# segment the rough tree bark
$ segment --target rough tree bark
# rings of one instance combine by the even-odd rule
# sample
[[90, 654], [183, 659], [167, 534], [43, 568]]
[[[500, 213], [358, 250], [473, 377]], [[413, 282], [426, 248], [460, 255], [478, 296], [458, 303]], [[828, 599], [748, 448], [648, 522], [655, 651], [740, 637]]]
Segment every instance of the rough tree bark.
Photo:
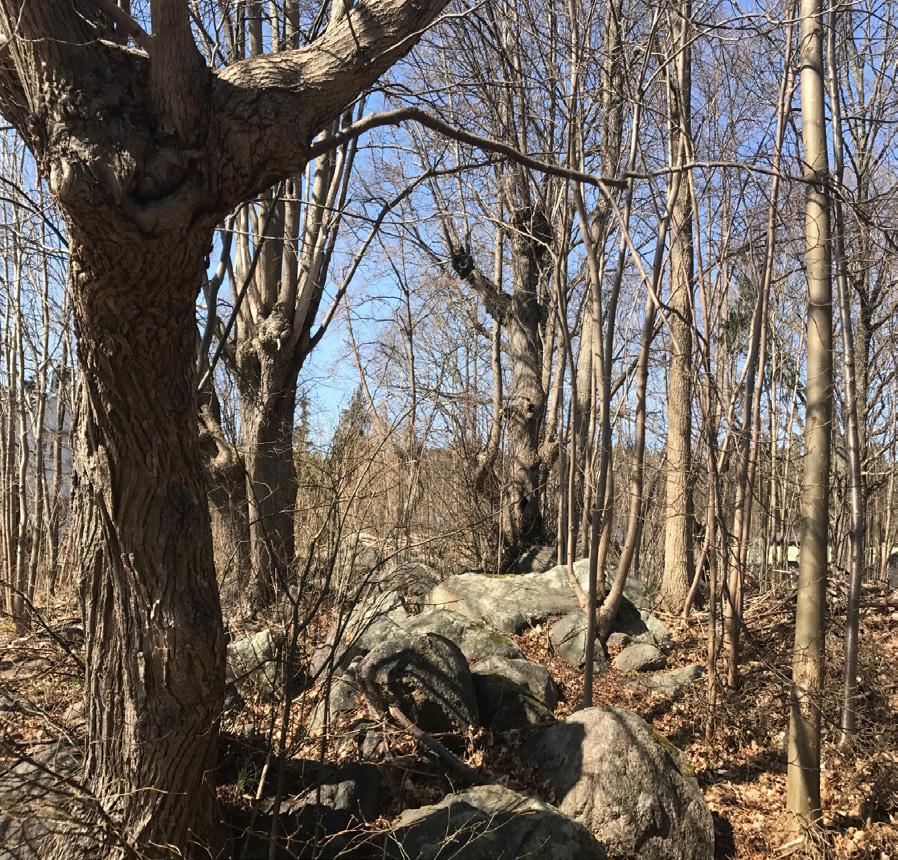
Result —
[[452, 265], [458, 275], [468, 281], [481, 297], [490, 316], [502, 324], [505, 334], [505, 347], [511, 375], [511, 392], [505, 410], [507, 429], [509, 469], [501, 529], [504, 540], [510, 549], [506, 557], [512, 560], [522, 548], [543, 541], [545, 530], [540, 502], [541, 496], [540, 478], [541, 468], [540, 442], [546, 410], [546, 394], [542, 379], [543, 343], [542, 329], [547, 318], [541, 287], [546, 270], [546, 260], [552, 239], [550, 227], [540, 205], [521, 205], [510, 201], [506, 208], [511, 211], [512, 289], [509, 293], [478, 270], [469, 248], [463, 247], [455, 240], [451, 249]]
[[123, 848], [85, 844], [69, 835], [43, 851], [46, 857], [118, 857], [135, 851], [148, 858], [205, 854], [211, 796], [206, 778], [213, 756], [224, 681], [224, 637], [215, 579], [206, 491], [197, 422], [195, 304], [216, 224], [235, 206], [303, 168], [313, 136], [412, 45], [444, 3], [385, 0], [353, 9], [308, 47], [239, 62], [216, 74], [207, 69], [191, 37], [187, 4], [178, 0], [151, 0], [152, 37], [131, 22], [126, 29], [147, 54], [100, 38], [110, 33], [95, 7], [86, 1], [0, 0], [0, 110], [25, 138], [62, 209], [70, 230], [70, 289], [84, 381], [83, 422], [76, 448], [76, 515], [87, 642], [87, 785], [99, 801], [98, 820], [111, 821]]

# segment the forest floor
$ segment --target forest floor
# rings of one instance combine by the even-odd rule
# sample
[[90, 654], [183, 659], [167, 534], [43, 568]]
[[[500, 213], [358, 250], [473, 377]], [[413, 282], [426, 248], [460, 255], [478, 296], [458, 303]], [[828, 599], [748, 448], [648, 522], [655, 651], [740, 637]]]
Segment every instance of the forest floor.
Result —
[[[770, 594], [748, 601], [740, 690], [720, 689], [711, 739], [705, 739], [709, 714], [706, 678], [675, 697], [645, 692], [629, 683], [627, 677], [611, 669], [596, 678], [594, 705], [628, 708], [638, 713], [686, 753], [714, 815], [718, 858], [764, 858], [781, 856], [787, 830], [785, 752], [793, 606], [791, 596]], [[827, 639], [827, 691], [824, 709], [823, 798], [826, 816], [813, 857], [898, 859], [898, 608], [893, 595], [866, 594], [861, 633], [859, 730], [856, 742], [846, 751], [837, 746], [843, 612], [830, 612]], [[82, 710], [81, 662], [84, 653], [77, 635], [77, 621], [66, 602], [59, 603], [45, 620], [48, 628], [17, 638], [9, 625], [0, 621], [0, 770], [21, 751], [33, 755], [61, 736], [77, 743], [77, 726]], [[408, 737], [396, 738], [385, 784], [393, 790], [385, 819], [403, 807], [436, 801], [452, 781]], [[465, 758], [469, 764], [511, 787], [545, 794], [536, 775], [524, 768], [516, 756], [518, 737], [495, 739], [484, 733], [470, 740]], [[582, 674], [552, 652], [547, 627], [535, 627], [517, 638], [525, 656], [546, 666], [564, 693], [555, 716], [565, 718], [582, 697]], [[665, 617], [677, 643], [670, 656], [669, 667], [706, 662], [705, 615], [698, 614], [688, 623]], [[293, 755], [315, 757], [320, 751], [311, 742], [290, 749]], [[226, 802], [240, 793], [240, 786], [222, 786], [219, 797]], [[298, 712], [309, 710], [301, 695], [294, 704]], [[256, 710], [256, 726], [271, 714]], [[350, 755], [345, 750], [334, 757], [346, 761]]]
[[[715, 818], [716, 857], [743, 860], [784, 856], [788, 821], [786, 814], [786, 739], [794, 609], [794, 599], [772, 594], [747, 602], [740, 689], [719, 689], [712, 737], [705, 738], [709, 714], [707, 677], [675, 697], [643, 691], [612, 669], [595, 679], [594, 705], [627, 708], [639, 714], [687, 755]], [[867, 606], [862, 612], [861, 631], [859, 732], [850, 751], [838, 745], [843, 620], [828, 618], [822, 790], [825, 826], [815, 836], [818, 849], [804, 852], [812, 857], [898, 859], [898, 605], [877, 595], [882, 606]], [[518, 639], [526, 657], [546, 665], [566, 696], [555, 715], [562, 718], [582, 696], [583, 674], [552, 653], [546, 631], [536, 628]], [[669, 668], [707, 662], [706, 614], [685, 625], [681, 619], [664, 617], [677, 643], [668, 660]]]

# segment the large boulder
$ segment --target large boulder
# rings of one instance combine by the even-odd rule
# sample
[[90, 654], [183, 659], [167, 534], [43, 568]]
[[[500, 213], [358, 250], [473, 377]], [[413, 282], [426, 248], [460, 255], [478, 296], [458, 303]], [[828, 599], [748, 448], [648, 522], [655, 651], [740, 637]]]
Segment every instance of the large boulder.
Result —
[[541, 573], [549, 570], [557, 565], [557, 546], [534, 546], [521, 553], [514, 561], [507, 565], [507, 571], [515, 573]]
[[385, 577], [385, 581], [391, 589], [397, 592], [400, 596], [405, 609], [411, 612], [419, 612], [425, 605], [425, 596], [445, 578], [435, 569], [419, 561], [409, 561], [396, 565]]
[[334, 622], [323, 643], [318, 646], [312, 658], [311, 669], [313, 676], [318, 678], [331, 662], [334, 670], [345, 669], [351, 662], [377, 645], [389, 639], [402, 639], [407, 638], [400, 624], [410, 617], [403, 605], [400, 595], [396, 591], [370, 592], [364, 597], [360, 598], [350, 612], [345, 613]]
[[500, 675], [512, 683], [524, 688], [531, 695], [551, 709], [559, 702], [559, 690], [548, 670], [542, 665], [523, 658], [516, 659], [499, 656], [492, 656], [478, 662], [473, 669], [473, 673]]
[[511, 659], [500, 657], [491, 657], [478, 663], [472, 671], [475, 691], [481, 723], [488, 728], [500, 731], [519, 729], [548, 722], [553, 719], [552, 710], [558, 700], [558, 689], [545, 667], [524, 659]]
[[254, 634], [238, 638], [230, 642], [227, 647], [226, 679], [229, 684], [233, 684], [243, 697], [260, 695], [270, 697], [277, 692], [280, 680], [278, 655], [283, 637], [267, 628]]
[[[427, 605], [447, 609], [474, 620], [484, 621], [502, 630], [513, 633], [556, 616], [564, 615], [582, 610], [572, 585], [567, 565], [558, 565], [542, 573], [515, 573], [496, 575], [477, 573], [465, 573], [449, 577], [432, 590], [426, 599]], [[648, 627], [641, 617], [639, 605], [648, 605], [648, 597], [644, 586], [636, 579], [627, 585], [639, 604], [631, 602], [625, 590], [618, 612], [618, 617], [626, 627], [621, 631], [632, 635], [651, 634]], [[574, 564], [575, 576], [581, 588], [586, 591], [588, 587], [588, 560], [584, 559]]]
[[464, 733], [470, 725], [478, 725], [477, 709], [472, 680], [467, 661], [456, 644], [432, 632], [388, 641], [371, 650], [359, 664], [358, 678], [369, 702], [378, 713], [385, 713], [393, 706], [420, 728], [431, 733]]
[[271, 797], [260, 802], [256, 816], [232, 815], [234, 854], [246, 860], [268, 860], [272, 829], [275, 837], [275, 857], [279, 860], [291, 858], [335, 858], [343, 855], [349, 842], [348, 829], [374, 819], [380, 814], [380, 771], [374, 765], [354, 762], [323, 775], [298, 794], [283, 797], [277, 807], [278, 821], [274, 822], [274, 803]]
[[418, 860], [513, 860], [520, 858], [539, 858], [543, 860], [603, 860], [607, 856], [601, 844], [582, 826], [570, 820], [549, 804], [499, 785], [485, 785], [447, 796], [437, 804], [404, 811], [393, 823], [386, 835], [385, 856], [395, 860], [411, 858]]
[[656, 646], [649, 643], [641, 643], [637, 642], [629, 645], [622, 650], [613, 661], [612, 666], [620, 672], [644, 672], [662, 668], [666, 663], [666, 655]]
[[460, 649], [468, 660], [476, 661], [493, 656], [516, 658], [523, 656], [511, 637], [482, 621], [476, 621], [447, 609], [431, 608], [425, 610], [418, 615], [410, 617], [399, 625], [410, 634], [435, 633], [453, 641]]
[[[650, 611], [653, 604], [653, 597], [645, 583], [633, 576], [628, 576], [624, 588], [623, 599], [632, 605], [638, 610]], [[575, 575], [585, 592], [588, 588], [589, 557], [574, 562], [573, 567]], [[605, 592], [607, 593], [612, 587], [614, 575], [613, 571], [605, 570]], [[549, 568], [549, 572], [558, 570], [563, 572], [567, 571], [567, 564]]]
[[580, 606], [568, 580], [567, 572], [558, 567], [546, 573], [492, 575], [476, 573], [465, 573], [450, 577], [430, 592], [427, 599], [429, 605], [447, 609], [477, 621], [485, 621], [506, 632], [517, 633], [526, 627], [545, 620], [550, 617], [573, 611]]
[[700, 789], [675, 747], [659, 736], [639, 716], [626, 710], [591, 708], [575, 712], [568, 719], [535, 735], [521, 749], [521, 759], [548, 781], [560, 810], [592, 831], [612, 856], [653, 860], [712, 860], [714, 845], [712, 817]]
[[310, 721], [310, 728], [319, 732], [341, 715], [355, 710], [358, 705], [361, 692], [357, 671], [361, 658], [355, 658], [343, 673], [333, 678], [329, 685], [323, 685], [321, 695], [314, 708]]
[[402, 602], [401, 595], [396, 591], [391, 590], [381, 592], [371, 593], [358, 601], [340, 628], [342, 642], [348, 645], [367, 649], [378, 642], [397, 625], [400, 625], [410, 617]]
[[671, 643], [672, 637], [669, 628], [658, 618], [653, 614], [644, 610], [640, 610], [640, 618], [647, 628], [650, 635], [657, 644], [663, 647]]
[[[581, 668], [585, 665], [585, 652], [587, 637], [587, 620], [585, 614], [579, 610], [561, 617], [552, 624], [550, 632], [550, 638], [556, 652], [574, 667]], [[604, 672], [608, 665], [601, 643], [596, 638], [593, 662], [594, 672]]]

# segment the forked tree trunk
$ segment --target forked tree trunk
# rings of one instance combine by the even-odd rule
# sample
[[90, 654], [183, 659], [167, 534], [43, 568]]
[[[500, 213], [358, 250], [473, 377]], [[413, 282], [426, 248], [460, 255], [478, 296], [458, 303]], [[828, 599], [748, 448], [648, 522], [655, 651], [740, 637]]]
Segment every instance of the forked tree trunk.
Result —
[[[212, 230], [176, 231], [151, 240], [124, 225], [104, 222], [102, 231], [72, 227], [70, 283], [83, 384], [83, 419], [75, 446], [75, 519], [80, 547], [83, 610], [86, 630], [87, 734], [86, 780], [111, 819], [120, 823], [122, 837], [148, 857], [171, 856], [162, 846], [205, 842], [212, 794], [206, 777], [211, 771], [224, 682], [224, 635], [215, 576], [206, 489], [196, 421], [195, 332], [192, 308]], [[86, 844], [78, 855], [73, 842], [67, 839], [54, 856], [119, 857], [113, 847]]]
[[[188, 3], [158, 0], [149, 3], [152, 38], [132, 21], [124, 27], [143, 52], [108, 41], [109, 25], [94, 3], [0, 0], [0, 112], [25, 138], [70, 224], [70, 289], [84, 382], [73, 488], [86, 636], [87, 738], [86, 783], [100, 805], [86, 831], [64, 824], [59, 837], [40, 851], [43, 858], [207, 857], [211, 770], [224, 684], [224, 641], [197, 420], [195, 304], [216, 224], [237, 205], [304, 169], [313, 137], [414, 45], [445, 1], [378, 0], [336, 16], [310, 47], [236, 63], [213, 74], [193, 41]], [[97, 843], [110, 830], [132, 850]]]

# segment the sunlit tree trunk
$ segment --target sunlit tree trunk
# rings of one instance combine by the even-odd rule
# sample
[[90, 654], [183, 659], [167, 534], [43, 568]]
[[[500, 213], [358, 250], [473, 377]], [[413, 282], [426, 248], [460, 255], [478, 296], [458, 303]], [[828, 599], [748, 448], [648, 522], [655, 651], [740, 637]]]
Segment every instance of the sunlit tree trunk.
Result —
[[802, 129], [804, 173], [807, 183], [805, 234], [808, 289], [807, 345], [807, 392], [801, 506], [801, 542], [797, 596], [788, 742], [787, 803], [798, 824], [808, 825], [817, 821], [821, 815], [820, 766], [821, 696], [824, 666], [824, 616], [826, 596], [832, 408], [832, 288], [829, 180], [824, 89], [822, 8], [819, 0], [801, 0], [800, 8]]
[[[668, 324], [670, 339], [667, 409], [665, 546], [661, 598], [670, 611], [679, 612], [685, 603], [694, 570], [692, 485], [691, 479], [692, 381], [692, 329], [694, 261], [692, 204], [688, 180], [685, 176], [679, 185], [672, 213], [670, 235], [670, 293], [668, 301]], [[691, 1], [684, 0], [679, 9], [669, 17], [676, 23], [673, 33], [675, 79], [670, 88], [671, 151], [677, 153], [682, 139], [690, 140], [691, 131], [691, 52], [690, 33]]]

